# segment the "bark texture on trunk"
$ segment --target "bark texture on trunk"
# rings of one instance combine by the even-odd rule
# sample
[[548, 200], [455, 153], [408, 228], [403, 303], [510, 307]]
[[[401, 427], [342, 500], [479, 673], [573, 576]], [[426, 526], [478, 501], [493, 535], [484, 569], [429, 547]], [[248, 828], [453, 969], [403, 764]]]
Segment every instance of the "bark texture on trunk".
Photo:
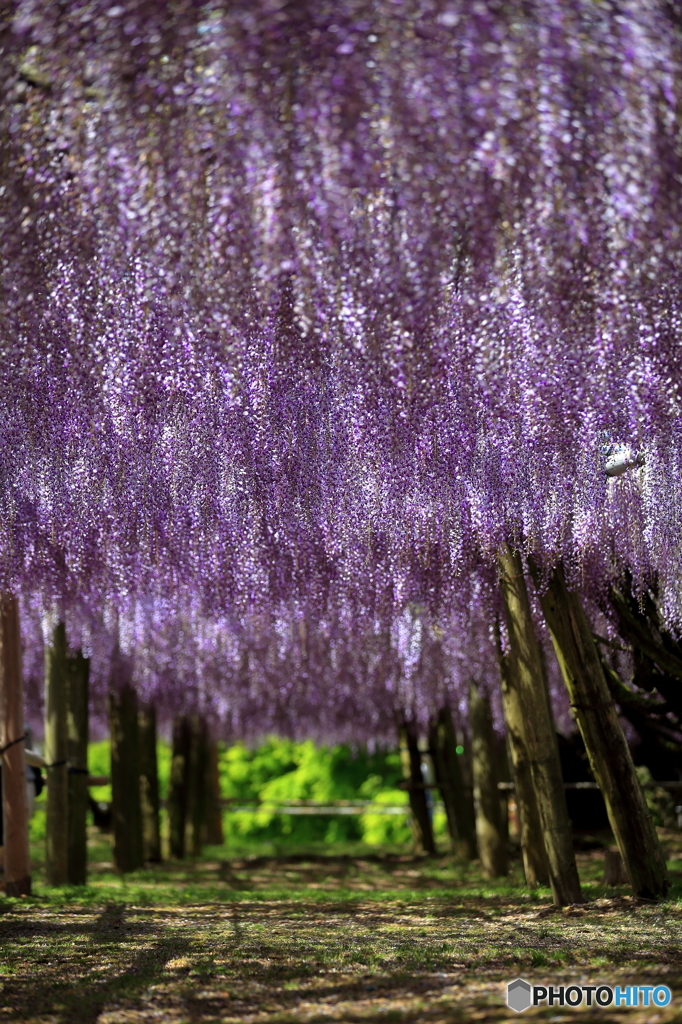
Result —
[[531, 889], [540, 885], [549, 885], [549, 872], [540, 817], [534, 790], [526, 734], [525, 716], [516, 675], [516, 666], [511, 653], [503, 654], [498, 636], [498, 652], [500, 667], [503, 709], [506, 723], [508, 744], [513, 769], [520, 842], [526, 883]]
[[549, 698], [544, 662], [534, 629], [522, 561], [519, 553], [507, 546], [500, 552], [501, 586], [514, 671], [514, 680], [517, 685], [525, 727], [524, 733], [530, 769], [543, 835], [554, 902], [559, 906], [577, 903], [583, 900], [573, 847], [570, 820], [568, 814], [556, 736]]
[[68, 777], [68, 836], [67, 877], [70, 884], [85, 885], [87, 877], [87, 821], [88, 799], [88, 744], [89, 722], [88, 693], [89, 685], [89, 660], [79, 653], [68, 659], [67, 725]]
[[185, 715], [174, 718], [172, 736], [172, 756], [168, 802], [169, 840], [170, 854], [172, 858], [181, 859], [185, 857], [185, 835], [188, 805], [187, 776], [191, 747], [191, 726], [189, 718]]
[[157, 733], [156, 710], [152, 704], [139, 709], [138, 716], [139, 745], [140, 749], [140, 774], [143, 845], [143, 855], [146, 862], [157, 863], [161, 862], [160, 815], [160, 805], [157, 754]]
[[449, 707], [442, 707], [430, 728], [429, 741], [437, 782], [445, 807], [449, 832], [456, 857], [463, 861], [470, 861], [476, 858], [475, 822], [465, 790], [459, 757], [456, 751], [457, 741]]
[[0, 759], [2, 770], [2, 803], [0, 813], [3, 817], [5, 886], [5, 895], [15, 897], [31, 894], [31, 876], [28, 833], [28, 805], [26, 787], [26, 774], [24, 732], [23, 682], [19, 612], [18, 599], [8, 594], [1, 594], [0, 599], [0, 747], [6, 748]]
[[403, 721], [399, 727], [399, 738], [403, 777], [407, 785], [411, 812], [411, 822], [414, 844], [416, 852], [434, 855], [436, 851], [432, 826], [421, 767], [421, 758], [415, 726], [412, 722]]
[[111, 690], [109, 696], [109, 714], [111, 746], [112, 822], [114, 842], [114, 860], [117, 871], [123, 873], [135, 870], [143, 865], [142, 819], [140, 797], [140, 770], [137, 695], [131, 683], [125, 683], [120, 688]]
[[68, 811], [69, 780], [68, 773], [68, 695], [70, 666], [68, 662], [65, 628], [63, 623], [58, 623], [53, 632], [52, 644], [45, 651], [46, 716], [45, 723], [45, 758], [47, 762], [46, 835], [46, 881], [48, 885], [60, 886], [68, 883], [68, 850], [69, 846]]
[[206, 839], [208, 845], [223, 845], [224, 839], [222, 820], [222, 815], [219, 767], [219, 756], [218, 745], [216, 741], [210, 741], [208, 751], [207, 788]]
[[634, 766], [629, 748], [622, 730], [591, 629], [578, 595], [567, 588], [563, 568], [560, 564], [553, 572], [546, 591], [539, 590], [539, 597], [570, 698], [594, 774], [604, 798], [611, 826], [634, 892], [638, 896], [655, 900], [666, 895], [669, 885], [664, 857]]
[[472, 681], [469, 693], [469, 716], [471, 731], [472, 761], [477, 842], [482, 871], [488, 877], [500, 877], [507, 874], [507, 858], [506, 841], [501, 815], [501, 806], [498, 787], [497, 754], [489, 703]]

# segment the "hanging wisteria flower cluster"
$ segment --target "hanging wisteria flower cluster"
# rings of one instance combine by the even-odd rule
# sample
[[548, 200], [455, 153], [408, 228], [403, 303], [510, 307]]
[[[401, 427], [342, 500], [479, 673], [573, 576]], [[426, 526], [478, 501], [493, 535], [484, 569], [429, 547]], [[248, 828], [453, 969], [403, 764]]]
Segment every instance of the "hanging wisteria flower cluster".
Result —
[[[36, 606], [72, 617], [77, 643], [88, 631], [137, 654], [140, 677], [181, 695], [201, 686], [218, 702], [252, 688], [255, 716], [290, 684], [305, 718], [300, 650], [315, 663], [313, 713], [328, 707], [330, 733], [388, 685], [410, 686], [400, 631], [419, 606], [425, 626], [457, 633], [440, 678], [456, 679], [456, 657], [488, 658], [477, 632], [494, 608], [495, 553], [506, 538], [532, 549], [545, 570], [563, 558], [573, 579], [594, 594], [627, 566], [637, 582], [654, 575], [669, 622], [681, 622], [682, 433], [681, 400], [682, 22], [668, 0], [535, 0], [523, 5], [463, 0], [72, 1], [14, 0], [2, 8], [0, 238], [0, 581]], [[303, 624], [307, 640], [283, 645]], [[429, 689], [399, 699], [423, 704]]]

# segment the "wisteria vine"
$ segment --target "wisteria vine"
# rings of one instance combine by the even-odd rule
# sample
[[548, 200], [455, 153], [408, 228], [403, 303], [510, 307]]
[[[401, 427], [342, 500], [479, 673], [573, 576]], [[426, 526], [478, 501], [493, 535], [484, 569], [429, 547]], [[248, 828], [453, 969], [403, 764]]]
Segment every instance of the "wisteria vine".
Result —
[[[680, 269], [682, 28], [675, 5], [664, 0], [536, 0], [520, 6], [489, 0], [383, 0], [203, 2], [6, 0], [2, 5], [0, 248], [0, 582], [36, 608], [73, 618], [75, 643], [91, 632], [125, 644], [178, 701], [202, 678], [215, 697], [245, 692], [238, 671], [222, 671], [217, 662], [240, 664], [255, 644], [277, 649], [278, 621], [319, 626], [315, 707], [351, 721], [363, 693], [385, 688], [393, 670], [372, 674], [378, 635], [395, 637], [415, 606], [439, 629], [463, 622], [456, 644], [475, 661], [477, 623], [494, 615], [495, 553], [505, 539], [531, 549], [546, 571], [562, 557], [575, 583], [594, 596], [627, 568], [638, 585], [654, 575], [668, 623], [681, 623]], [[612, 479], [603, 470], [612, 444], [630, 444], [641, 466]], [[332, 647], [357, 656], [357, 668], [343, 677], [332, 672]], [[297, 677], [284, 658], [263, 694]], [[166, 674], [161, 651], [164, 622], [177, 655]], [[271, 623], [231, 657], [252, 622]], [[155, 629], [133, 625], [142, 608]]]

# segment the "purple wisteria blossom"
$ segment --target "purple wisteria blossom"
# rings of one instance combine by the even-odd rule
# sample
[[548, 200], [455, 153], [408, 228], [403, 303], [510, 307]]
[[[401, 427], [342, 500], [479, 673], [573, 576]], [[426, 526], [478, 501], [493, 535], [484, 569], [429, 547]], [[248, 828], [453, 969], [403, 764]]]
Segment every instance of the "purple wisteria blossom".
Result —
[[[481, 0], [254, 0], [181, 3], [17, 0], [3, 4], [0, 221], [0, 585], [24, 598], [38, 651], [46, 617], [60, 615], [71, 623], [71, 641], [92, 650], [102, 687], [115, 643], [134, 658], [138, 686], [174, 706], [203, 700], [238, 731], [262, 723], [317, 721], [321, 735], [349, 733], [362, 707], [368, 733], [404, 704], [422, 718], [444, 687], [457, 704], [464, 675], [494, 671], [495, 555], [504, 539], [531, 549], [546, 572], [562, 557], [573, 582], [595, 597], [628, 566], [637, 584], [655, 574], [667, 622], [681, 624], [682, 448], [681, 392], [682, 22], [667, 0], [533, 0], [523, 5]], [[607, 474], [604, 443], [635, 454], [622, 475]]]

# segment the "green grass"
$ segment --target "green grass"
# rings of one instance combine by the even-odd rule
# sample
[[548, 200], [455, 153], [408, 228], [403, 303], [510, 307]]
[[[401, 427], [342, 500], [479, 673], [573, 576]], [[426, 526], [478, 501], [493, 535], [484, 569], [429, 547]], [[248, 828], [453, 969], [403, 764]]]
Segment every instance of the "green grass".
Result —
[[[602, 856], [599, 850], [578, 857], [587, 904], [559, 911], [551, 906], [549, 890], [526, 891], [517, 860], [507, 879], [484, 880], [476, 865], [458, 867], [447, 855], [431, 860], [414, 858], [403, 850], [348, 843], [332, 853], [324, 842], [277, 853], [269, 842], [239, 853], [226, 847], [208, 848], [200, 861], [168, 863], [120, 877], [112, 871], [109, 838], [90, 831], [90, 881], [86, 888], [47, 889], [43, 882], [40, 845], [35, 848], [34, 897], [0, 901], [0, 1020], [44, 1024], [130, 1024], [134, 1022], [308, 1024], [325, 1021], [384, 1022], [508, 1021], [504, 997], [506, 983], [519, 975], [537, 983], [664, 982], [682, 996], [682, 881], [679, 834], [665, 833], [675, 882], [669, 900], [655, 905], [632, 899], [626, 886], [609, 888], [601, 884]], [[664, 1011], [627, 1010], [627, 1024], [680, 1020], [675, 1002]], [[624, 1020], [623, 1011], [581, 1011], [580, 1022]], [[555, 1009], [527, 1013], [554, 1021], [573, 1020], [574, 1011]]]

